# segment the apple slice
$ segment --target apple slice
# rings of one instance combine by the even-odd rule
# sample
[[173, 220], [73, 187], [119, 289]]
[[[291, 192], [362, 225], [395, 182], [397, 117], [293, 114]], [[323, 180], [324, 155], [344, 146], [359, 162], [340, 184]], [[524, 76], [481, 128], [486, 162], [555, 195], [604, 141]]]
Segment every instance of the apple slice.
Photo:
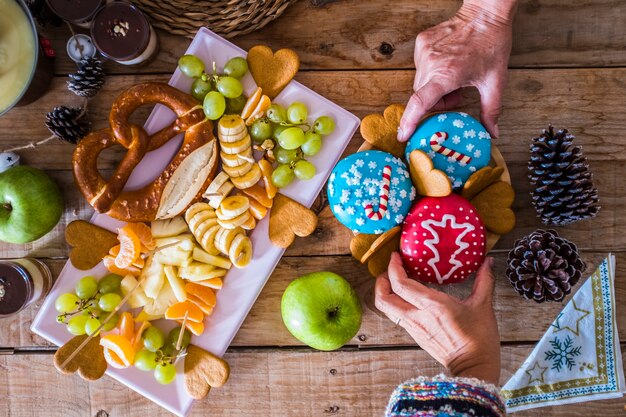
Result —
[[165, 278], [163, 270], [163, 265], [153, 256], [149, 256], [147, 259], [146, 264], [141, 273], [143, 290], [148, 297], [152, 299], [156, 299], [161, 291]]
[[188, 227], [185, 221], [182, 216], [179, 216], [169, 219], [152, 221], [151, 226], [151, 231], [154, 238], [159, 238], [175, 236], [180, 235], [189, 231]]
[[184, 283], [182, 279], [178, 277], [177, 272], [173, 266], [168, 265], [164, 267], [164, 272], [173, 291], [178, 301], [182, 302], [186, 300], [187, 296], [186, 291], [184, 287]]
[[216, 256], [212, 255], [197, 247], [195, 247], [192, 254], [193, 259], [199, 262], [215, 266], [216, 267], [226, 269], [230, 269], [232, 265], [230, 261], [226, 258], [220, 256]]
[[132, 308], [137, 308], [142, 307], [149, 303], [149, 299], [146, 295], [144, 291], [141, 287], [137, 288], [138, 281], [135, 277], [131, 275], [127, 275], [121, 280], [120, 285], [121, 291], [124, 296], [131, 291], [133, 291], [127, 301], [129, 306]]

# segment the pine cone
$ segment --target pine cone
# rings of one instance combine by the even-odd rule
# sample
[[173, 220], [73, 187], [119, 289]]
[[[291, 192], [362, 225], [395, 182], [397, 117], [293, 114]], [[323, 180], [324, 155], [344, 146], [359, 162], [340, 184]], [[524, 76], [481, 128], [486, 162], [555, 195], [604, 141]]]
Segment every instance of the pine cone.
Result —
[[561, 237], [553, 230], [538, 230], [515, 242], [514, 249], [509, 253], [506, 274], [516, 291], [526, 299], [532, 299], [539, 303], [546, 301], [562, 301], [565, 296], [570, 293], [573, 286], [579, 281], [586, 266], [579, 255], [575, 244]]
[[85, 113], [81, 107], [75, 108], [62, 107], [55, 107], [51, 112], [47, 113], [45, 124], [51, 132], [62, 140], [75, 144], [89, 132], [91, 123], [87, 120]]
[[93, 97], [102, 87], [105, 81], [105, 74], [102, 66], [102, 62], [96, 58], [90, 57], [84, 57], [78, 64], [78, 69], [76, 73], [70, 74], [68, 75], [70, 79], [67, 83], [69, 90], [82, 97]]
[[571, 146], [575, 137], [567, 132], [566, 128], [555, 133], [553, 127], [549, 126], [540, 137], [533, 139], [530, 149], [531, 154], [528, 166], [530, 173], [529, 177], [534, 188], [532, 195], [533, 204], [542, 222], [547, 225], [564, 225], [581, 220], [595, 217], [599, 210], [597, 188], [593, 187], [592, 176], [586, 159], [582, 154], [581, 146]]

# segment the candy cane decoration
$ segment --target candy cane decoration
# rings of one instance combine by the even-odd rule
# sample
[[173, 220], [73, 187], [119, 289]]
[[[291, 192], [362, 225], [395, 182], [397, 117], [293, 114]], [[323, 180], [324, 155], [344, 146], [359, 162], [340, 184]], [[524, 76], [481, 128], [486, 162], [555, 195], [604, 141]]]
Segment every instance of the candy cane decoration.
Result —
[[382, 188], [380, 193], [379, 206], [377, 211], [374, 211], [372, 204], [365, 205], [365, 213], [367, 217], [375, 221], [381, 220], [387, 213], [388, 205], [389, 190], [392, 170], [390, 166], [385, 166], [383, 170], [383, 181]]
[[455, 159], [458, 163], [466, 164], [470, 162], [472, 158], [470, 156], [462, 154], [458, 152], [441, 145], [448, 137], [448, 134], [445, 132], [436, 132], [431, 136], [430, 141], [430, 145], [433, 151], [448, 157]]

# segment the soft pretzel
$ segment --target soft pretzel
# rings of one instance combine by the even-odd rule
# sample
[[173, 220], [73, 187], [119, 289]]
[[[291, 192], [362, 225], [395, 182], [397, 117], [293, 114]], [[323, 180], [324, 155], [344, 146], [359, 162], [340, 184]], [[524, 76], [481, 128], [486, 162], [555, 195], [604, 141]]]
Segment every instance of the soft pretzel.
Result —
[[[182, 212], [192, 203], [201, 199], [202, 193], [214, 177], [217, 166], [218, 145], [212, 132], [213, 123], [205, 118], [202, 110], [191, 97], [164, 83], [143, 83], [132, 87], [120, 94], [113, 106], [110, 115], [110, 128], [91, 133], [80, 141], [73, 154], [73, 170], [76, 184], [87, 200], [97, 211], [123, 221], [147, 221], [174, 217]], [[129, 177], [146, 152], [159, 148], [179, 133], [184, 133], [183, 141], [178, 153], [162, 173], [151, 183], [140, 189], [129, 191], [123, 190]], [[140, 105], [158, 103], [165, 105], [175, 112], [177, 119], [170, 125], [150, 136], [140, 127], [129, 122], [128, 118]], [[126, 147], [127, 152], [108, 181], [104, 179], [97, 169], [97, 160], [102, 151], [115, 145]]]

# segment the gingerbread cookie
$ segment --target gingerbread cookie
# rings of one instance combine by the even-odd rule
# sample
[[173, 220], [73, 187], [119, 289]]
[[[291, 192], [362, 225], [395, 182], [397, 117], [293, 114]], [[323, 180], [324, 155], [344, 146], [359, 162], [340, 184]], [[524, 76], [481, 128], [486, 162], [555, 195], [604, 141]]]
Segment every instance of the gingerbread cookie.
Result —
[[499, 181], [492, 184], [477, 195], [471, 202], [476, 208], [487, 229], [492, 232], [501, 235], [510, 232], [515, 226], [516, 220], [514, 212], [510, 208], [514, 201], [515, 194], [511, 185], [503, 181]]
[[416, 203], [404, 222], [400, 245], [404, 266], [410, 276], [425, 282], [440, 284], [460, 283], [478, 269], [484, 260], [486, 240], [486, 232], [478, 212], [467, 200], [456, 194], [451, 194], [446, 197], [425, 197]]
[[247, 59], [250, 71], [257, 85], [262, 88], [263, 93], [271, 99], [273, 99], [282, 91], [298, 72], [300, 64], [300, 59], [295, 51], [288, 49], [280, 49], [274, 53], [268, 46], [262, 45], [258, 45], [251, 48], [248, 52]]
[[383, 114], [370, 114], [363, 118], [360, 127], [361, 134], [366, 141], [374, 147], [383, 151], [388, 152], [397, 157], [403, 157], [406, 146], [406, 142], [399, 142], [397, 139], [399, 123], [405, 108], [402, 104], [391, 104], [384, 110]]
[[65, 230], [65, 238], [67, 242], [72, 248], [69, 255], [70, 260], [73, 266], [81, 270], [88, 270], [96, 266], [108, 254], [110, 249], [119, 243], [116, 234], [93, 224], [82, 220], [77, 220], [70, 223]]
[[419, 150], [413, 150], [409, 156], [409, 164], [412, 181], [416, 188], [419, 195], [435, 197], [443, 197], [452, 193], [452, 187], [449, 178], [441, 171], [434, 168], [431, 159], [423, 152]]
[[187, 353], [185, 357], [184, 369], [185, 389], [190, 396], [195, 399], [201, 399], [205, 397], [212, 387], [221, 387], [226, 383], [229, 377], [230, 371], [228, 363], [224, 360], [194, 345], [189, 345], [187, 349]]
[[350, 155], [339, 162], [332, 171], [328, 183], [328, 191], [329, 205], [336, 218], [343, 224], [354, 232], [369, 234], [380, 234], [402, 223], [416, 194], [415, 188], [411, 184], [409, 171], [405, 164], [398, 158], [386, 152], [371, 150]]
[[90, 381], [97, 380], [103, 376], [107, 368], [107, 363], [104, 356], [103, 348], [100, 344], [100, 336], [93, 337], [76, 355], [71, 361], [62, 368], [61, 366], [87, 338], [87, 334], [74, 337], [58, 349], [54, 355], [53, 362], [58, 371], [67, 375], [77, 372], [81, 378]]
[[479, 193], [500, 178], [505, 168], [487, 166], [477, 171], [471, 175], [464, 185], [461, 194], [465, 199], [470, 200], [474, 198]]
[[412, 151], [416, 149], [423, 151], [432, 159], [434, 167], [444, 172], [450, 178], [453, 188], [460, 189], [471, 174], [488, 165], [491, 158], [491, 137], [484, 127], [474, 118], [464, 113], [448, 112], [433, 115], [422, 121], [411, 137], [405, 151], [407, 161]]
[[373, 277], [376, 277], [387, 271], [391, 256], [392, 253], [399, 251], [401, 235], [401, 233], [395, 233], [386, 240], [381, 242], [376, 251], [371, 256], [368, 261], [368, 270]]
[[269, 238], [274, 245], [283, 248], [289, 247], [294, 241], [296, 236], [305, 237], [313, 233], [317, 226], [318, 219], [316, 214], [312, 211], [299, 203], [281, 194], [276, 194], [270, 214], [269, 231]]

